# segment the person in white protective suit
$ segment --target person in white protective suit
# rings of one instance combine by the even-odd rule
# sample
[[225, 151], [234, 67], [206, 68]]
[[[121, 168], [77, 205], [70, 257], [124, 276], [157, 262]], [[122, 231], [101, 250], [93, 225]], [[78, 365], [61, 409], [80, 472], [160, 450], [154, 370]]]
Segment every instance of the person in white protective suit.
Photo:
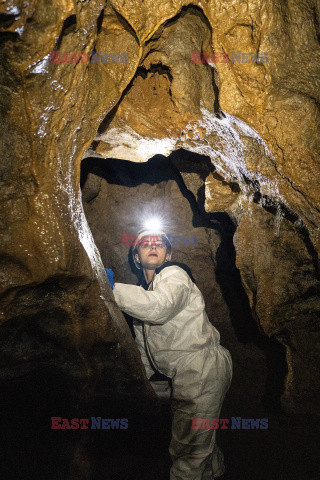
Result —
[[134, 264], [143, 271], [147, 290], [141, 286], [116, 283], [113, 290], [115, 299], [120, 309], [137, 319], [134, 323], [135, 338], [148, 379], [157, 371], [172, 379], [172, 436], [169, 448], [172, 464], [170, 472], [170, 480], [207, 480], [221, 477], [225, 471], [223, 455], [215, 440], [216, 429], [192, 429], [192, 417], [199, 417], [208, 419], [219, 418], [221, 407], [232, 378], [232, 362], [230, 352], [220, 345], [220, 334], [208, 319], [202, 294], [183, 268], [170, 264], [172, 247], [165, 232], [143, 231], [137, 237], [132, 249]]

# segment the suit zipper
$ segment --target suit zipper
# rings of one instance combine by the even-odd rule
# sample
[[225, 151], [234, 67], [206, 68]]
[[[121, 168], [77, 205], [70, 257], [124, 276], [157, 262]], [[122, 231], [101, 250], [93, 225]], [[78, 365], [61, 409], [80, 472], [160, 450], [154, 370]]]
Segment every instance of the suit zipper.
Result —
[[[161, 373], [157, 366], [156, 365], [154, 360], [151, 354], [147, 339], [147, 331], [145, 323], [143, 321], [143, 332], [146, 349], [148, 356], [149, 360], [151, 364], [155, 370]], [[153, 291], [153, 280], [151, 284], [149, 287], [150, 290]], [[151, 285], [151, 289], [150, 287]]]
[[143, 323], [143, 332], [146, 349], [147, 354], [150, 362], [154, 369], [158, 371], [159, 371], [157, 367], [156, 366], [151, 354], [147, 339], [147, 336], [145, 323]]

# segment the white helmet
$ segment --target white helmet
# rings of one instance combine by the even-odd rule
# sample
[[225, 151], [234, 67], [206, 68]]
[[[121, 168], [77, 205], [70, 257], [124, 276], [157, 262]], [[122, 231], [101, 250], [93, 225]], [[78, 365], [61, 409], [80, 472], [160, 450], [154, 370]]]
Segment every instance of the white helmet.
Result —
[[132, 247], [132, 257], [135, 265], [137, 269], [141, 269], [141, 265], [140, 263], [136, 261], [135, 254], [137, 253], [138, 247], [142, 238], [145, 236], [155, 237], [157, 236], [161, 237], [164, 241], [166, 245], [167, 250], [167, 254], [166, 257], [169, 255], [169, 259], [168, 257], [160, 266], [167, 261], [171, 261], [172, 251], [172, 246], [170, 241], [167, 235], [164, 231], [160, 230], [143, 230], [138, 233], [138, 235], [134, 241]]

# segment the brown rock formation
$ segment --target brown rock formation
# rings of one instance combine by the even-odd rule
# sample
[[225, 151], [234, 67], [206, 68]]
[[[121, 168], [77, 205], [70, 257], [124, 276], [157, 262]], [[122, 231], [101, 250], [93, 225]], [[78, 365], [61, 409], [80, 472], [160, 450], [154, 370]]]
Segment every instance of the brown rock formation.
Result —
[[[2, 6], [1, 61], [1, 129], [4, 140], [1, 167], [1, 317], [6, 345], [1, 356], [2, 378], [10, 377], [41, 360], [55, 364], [73, 378], [91, 379], [93, 388], [102, 373], [117, 385], [128, 382], [129, 390], [139, 396], [140, 388], [147, 392], [138, 355], [123, 318], [115, 306], [103, 272], [100, 254], [95, 246], [82, 209], [79, 187], [81, 159], [87, 156], [112, 157], [142, 162], [157, 154], [168, 154], [180, 147], [210, 157], [215, 174], [206, 181], [206, 211], [228, 211], [238, 226], [236, 236], [237, 264], [257, 321], [268, 335], [276, 335], [287, 347], [289, 372], [283, 404], [290, 411], [318, 411], [319, 402], [314, 387], [319, 377], [314, 360], [319, 339], [318, 302], [319, 203], [319, 8], [317, 2], [247, 1], [172, 2], [75, 1], [49, 2], [31, 0]], [[241, 52], [268, 53], [267, 63], [222, 62], [192, 63], [192, 52], [201, 50], [207, 54]], [[97, 63], [74, 57], [74, 63], [53, 63], [50, 55], [53, 50], [68, 53], [127, 52], [129, 62]], [[285, 215], [277, 232], [272, 225], [277, 210]], [[19, 335], [23, 331], [30, 332], [29, 324], [35, 325], [36, 334], [24, 341]], [[69, 360], [55, 358], [56, 343]], [[184, 175], [185, 181], [193, 184], [200, 179]], [[270, 270], [259, 255], [263, 247]], [[39, 332], [48, 340], [34, 342]], [[120, 359], [115, 369], [115, 356]]]

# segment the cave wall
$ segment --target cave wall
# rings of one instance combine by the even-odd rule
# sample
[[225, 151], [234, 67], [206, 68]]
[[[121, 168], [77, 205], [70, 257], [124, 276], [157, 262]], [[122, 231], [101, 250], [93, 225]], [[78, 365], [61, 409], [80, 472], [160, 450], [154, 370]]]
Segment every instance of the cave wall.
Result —
[[[278, 409], [280, 392], [266, 384], [269, 375], [274, 383], [276, 375], [274, 369], [268, 369], [268, 358], [271, 354], [269, 345], [263, 345], [265, 339], [251, 318], [249, 305], [244, 305], [245, 294], [241, 290], [241, 282], [235, 267], [231, 232], [228, 246], [225, 241], [225, 221], [207, 218], [207, 214], [200, 209], [192, 192], [204, 185], [197, 173], [191, 173], [193, 189], [187, 189], [183, 178], [187, 172], [181, 172], [176, 168], [196, 170], [195, 162], [202, 174], [210, 168], [210, 162], [184, 151], [178, 151], [168, 158], [157, 155], [146, 163], [140, 164], [121, 160], [88, 158], [82, 164], [82, 196], [85, 214], [104, 265], [114, 271], [115, 281], [135, 284], [139, 284], [139, 275], [131, 259], [131, 252], [127, 235], [131, 236], [131, 240], [146, 219], [155, 216], [161, 220], [166, 232], [171, 235], [173, 247], [172, 261], [189, 268], [193, 278], [204, 297], [207, 313], [210, 321], [219, 331], [221, 344], [231, 351], [234, 365], [234, 373], [232, 386], [228, 396], [231, 408], [240, 415], [262, 415], [265, 407]], [[282, 375], [280, 389], [283, 389], [284, 375]], [[277, 364], [277, 370], [281, 370], [281, 364]], [[202, 170], [198, 167], [203, 162]], [[127, 317], [129, 325], [131, 320]]]
[[183, 263], [189, 267], [196, 282], [203, 293], [213, 323], [223, 326], [225, 331], [230, 331], [228, 310], [224, 302], [215, 276], [217, 252], [221, 243], [220, 234], [211, 222], [206, 222], [196, 210], [196, 204], [186, 188], [179, 174], [165, 157], [157, 156], [146, 164], [137, 166], [124, 161], [110, 159], [106, 162], [91, 158], [88, 166], [89, 172], [86, 176], [82, 190], [82, 196], [85, 214], [104, 265], [114, 270], [116, 281], [137, 284], [139, 278], [130, 258], [130, 239], [124, 237], [131, 234], [131, 241], [146, 219], [154, 217], [160, 218], [166, 232], [172, 237], [173, 251], [173, 261]]
[[253, 204], [251, 216], [243, 215], [238, 225], [234, 240], [237, 253], [237, 266], [240, 270], [244, 285], [257, 320], [265, 332], [270, 336], [274, 335], [277, 340], [287, 347], [287, 361], [289, 370], [282, 402], [291, 410], [312, 411], [312, 405], [319, 392], [319, 385], [311, 380], [319, 375], [319, 306], [319, 283], [316, 262], [312, 251], [308, 249], [309, 243], [288, 219], [279, 217]]
[[[266, 332], [284, 333], [283, 322], [271, 316], [278, 306], [291, 311], [296, 291], [305, 290], [308, 283], [311, 307], [296, 310], [286, 329], [291, 333], [281, 337], [287, 348], [290, 369], [285, 404], [290, 411], [300, 411], [308, 391], [307, 409], [317, 410], [319, 402], [313, 391], [318, 378], [314, 368], [304, 375], [313, 358], [307, 345], [316, 353], [319, 336], [316, 296], [318, 292], [319, 212], [319, 4], [315, 1], [212, 1], [134, 2], [89, 0], [85, 2], [31, 0], [2, 6], [1, 43], [1, 129], [4, 142], [1, 166], [1, 319], [11, 338], [21, 325], [33, 318], [64, 318], [65, 333], [58, 343], [72, 352], [73, 373], [77, 378], [83, 357], [89, 365], [81, 369], [83, 378], [99, 372], [102, 355], [96, 344], [111, 345], [119, 352], [123, 366], [131, 365], [133, 373], [143, 382], [142, 368], [125, 322], [113, 302], [100, 259], [82, 210], [79, 187], [81, 159], [89, 155], [145, 161], [156, 153], [167, 154], [180, 147], [209, 156], [224, 188], [212, 179], [206, 185], [207, 211], [216, 211], [215, 194], [229, 188], [230, 198], [223, 194], [239, 227], [236, 238], [237, 262], [255, 312]], [[287, 256], [273, 243], [293, 234], [292, 244], [299, 250], [303, 267], [307, 265], [306, 281], [298, 278], [292, 294], [270, 296], [266, 291], [267, 275], [247, 249], [251, 230], [262, 234], [252, 242], [269, 237], [267, 248], [272, 258]], [[53, 50], [88, 53], [95, 51], [128, 52], [128, 62], [106, 63], [52, 63], [50, 54]], [[269, 63], [191, 63], [191, 50], [210, 52], [268, 52]], [[286, 211], [298, 230], [283, 222], [285, 232], [277, 238], [264, 220], [264, 207], [271, 206]], [[17, 355], [15, 340], [2, 360], [4, 377], [12, 374], [12, 365], [22, 365], [36, 356], [33, 346]], [[285, 276], [279, 274], [280, 291], [284, 289]], [[252, 202], [258, 196], [261, 202], [257, 208]], [[122, 366], [114, 378], [123, 378]], [[229, 187], [236, 184], [240, 193]]]

